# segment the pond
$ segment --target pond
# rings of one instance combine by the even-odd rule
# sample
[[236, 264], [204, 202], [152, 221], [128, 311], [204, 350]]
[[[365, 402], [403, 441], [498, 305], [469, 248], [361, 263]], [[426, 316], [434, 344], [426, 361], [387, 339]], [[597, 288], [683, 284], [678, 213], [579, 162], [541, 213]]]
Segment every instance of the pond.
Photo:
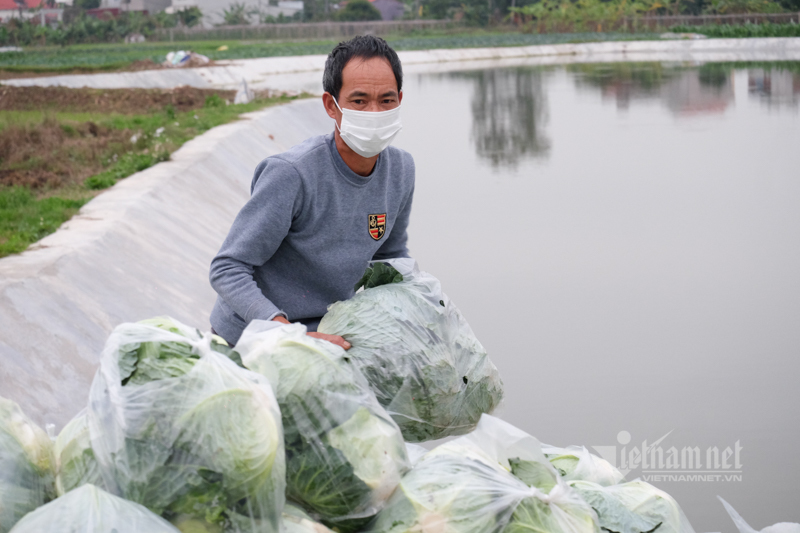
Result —
[[664, 63], [613, 63], [467, 70], [406, 76], [403, 116], [405, 127], [395, 144], [413, 153], [417, 167], [417, 186], [409, 247], [422, 268], [441, 278], [445, 291], [462, 310], [504, 376], [507, 394], [499, 415], [549, 444], [580, 444], [615, 461], [631, 480], [639, 476], [675, 496], [697, 531], [735, 531], [716, 495], [722, 495], [756, 530], [779, 521], [799, 521], [800, 418], [800, 62], [708, 64]]

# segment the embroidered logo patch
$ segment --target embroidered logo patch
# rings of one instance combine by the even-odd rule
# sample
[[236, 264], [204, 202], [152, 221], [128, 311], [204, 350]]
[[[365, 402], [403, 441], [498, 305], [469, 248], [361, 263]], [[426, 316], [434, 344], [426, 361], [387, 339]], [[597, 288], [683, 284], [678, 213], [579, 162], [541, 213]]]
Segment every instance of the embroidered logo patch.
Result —
[[386, 213], [382, 214], [372, 214], [368, 215], [368, 228], [370, 236], [376, 241], [381, 239], [385, 232], [386, 218]]

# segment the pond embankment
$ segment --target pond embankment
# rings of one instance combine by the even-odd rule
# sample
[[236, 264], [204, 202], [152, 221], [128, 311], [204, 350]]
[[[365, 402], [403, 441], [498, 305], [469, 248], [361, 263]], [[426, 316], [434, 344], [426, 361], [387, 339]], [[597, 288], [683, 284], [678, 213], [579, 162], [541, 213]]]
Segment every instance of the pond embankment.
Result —
[[74, 218], [21, 254], [0, 259], [0, 395], [17, 401], [38, 422], [62, 425], [85, 405], [89, 389], [105, 339], [116, 324], [166, 314], [202, 329], [208, 329], [208, 317], [215, 295], [208, 282], [208, 267], [240, 207], [248, 197], [253, 168], [265, 157], [280, 152], [310, 136], [328, 132], [331, 123], [316, 98], [245, 115], [243, 120], [216, 128], [188, 142], [172, 155], [172, 159], [129, 177], [85, 205]]

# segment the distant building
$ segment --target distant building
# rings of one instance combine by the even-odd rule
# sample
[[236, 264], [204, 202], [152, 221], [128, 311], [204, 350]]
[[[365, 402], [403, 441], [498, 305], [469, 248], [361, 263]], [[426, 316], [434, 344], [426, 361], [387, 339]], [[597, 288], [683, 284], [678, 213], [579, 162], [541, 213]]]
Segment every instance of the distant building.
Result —
[[117, 9], [121, 11], [145, 11], [150, 14], [166, 10], [171, 4], [171, 0], [101, 0], [100, 9], [105, 10]]
[[375, 8], [376, 7], [381, 14], [382, 20], [389, 21], [401, 19], [404, 15], [405, 9], [403, 2], [396, 0], [369, 0]]
[[35, 19], [43, 24], [48, 24], [53, 23], [62, 19], [63, 9], [57, 8], [49, 8], [37, 9], [41, 7], [44, 0], [0, 0], [0, 22], [6, 22], [13, 18], [31, 19]]
[[[278, 1], [276, 5], [270, 5], [270, 0], [238, 0], [239, 3], [244, 3], [251, 23], [256, 24], [262, 19], [269, 16], [277, 18], [281, 15], [287, 18], [291, 18], [297, 13], [303, 10], [303, 0]], [[167, 11], [176, 12], [191, 7], [198, 7], [204, 16], [201, 23], [203, 27], [211, 27], [224, 24], [224, 10], [228, 9], [233, 2], [237, 2], [237, 0], [172, 0], [171, 8]]]

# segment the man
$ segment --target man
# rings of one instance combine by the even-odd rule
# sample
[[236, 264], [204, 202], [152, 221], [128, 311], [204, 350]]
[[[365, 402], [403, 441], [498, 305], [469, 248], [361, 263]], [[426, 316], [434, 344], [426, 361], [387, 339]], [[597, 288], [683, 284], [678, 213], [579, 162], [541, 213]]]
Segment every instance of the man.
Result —
[[247, 325], [253, 319], [302, 322], [307, 325], [310, 335], [349, 348], [343, 337], [318, 333], [315, 328], [331, 303], [353, 297], [355, 285], [371, 260], [408, 257], [407, 230], [413, 195], [415, 170], [411, 155], [388, 145], [400, 129], [399, 112], [402, 99], [402, 69], [396, 53], [380, 37], [360, 36], [339, 44], [327, 58], [323, 80], [323, 106], [336, 125], [332, 134], [311, 138], [279, 155], [268, 157], [257, 166], [251, 186], [251, 198], [239, 213], [210, 270], [210, 281], [219, 296], [210, 318], [213, 330], [234, 345]]

